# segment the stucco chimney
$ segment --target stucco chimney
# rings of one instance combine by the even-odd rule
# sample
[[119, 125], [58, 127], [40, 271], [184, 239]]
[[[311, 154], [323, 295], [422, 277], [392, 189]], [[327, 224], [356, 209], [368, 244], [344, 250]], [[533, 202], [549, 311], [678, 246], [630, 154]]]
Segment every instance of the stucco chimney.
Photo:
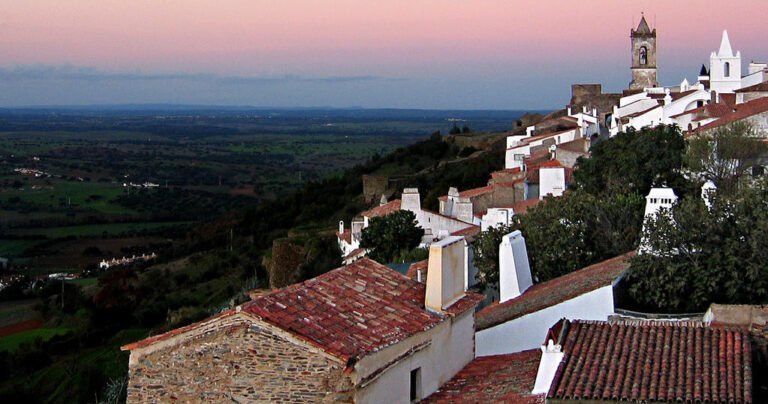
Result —
[[541, 346], [542, 354], [532, 394], [547, 394], [549, 391], [557, 370], [564, 357], [564, 353], [562, 349], [562, 345], [567, 334], [569, 325], [568, 321], [563, 319], [548, 332], [545, 344]]
[[386, 195], [382, 194], [380, 200], [380, 205], [378, 206], [382, 206], [388, 203], [388, 201]]
[[339, 222], [339, 233], [342, 234], [343, 234], [345, 229], [344, 228], [344, 221], [342, 220], [340, 221]]
[[442, 311], [464, 296], [466, 253], [466, 242], [464, 238], [459, 236], [451, 236], [430, 245], [427, 276], [426, 282], [425, 307], [430, 310], [437, 312]]
[[420, 197], [418, 188], [404, 188], [401, 198], [401, 210], [409, 210], [417, 214], [421, 211], [420, 201]]
[[500, 276], [499, 280], [500, 298], [501, 303], [519, 296], [532, 285], [532, 279], [524, 236], [517, 230], [502, 237], [502, 241], [499, 246], [499, 264]]

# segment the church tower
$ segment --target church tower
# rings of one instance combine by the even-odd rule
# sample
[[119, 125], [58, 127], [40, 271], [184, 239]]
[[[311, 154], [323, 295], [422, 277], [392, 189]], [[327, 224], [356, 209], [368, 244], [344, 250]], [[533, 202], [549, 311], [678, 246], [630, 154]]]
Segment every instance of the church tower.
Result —
[[723, 31], [723, 33], [720, 47], [717, 53], [713, 52], [710, 57], [710, 89], [718, 93], [732, 93], [741, 87], [741, 51], [733, 52], [727, 31]]
[[657, 56], [656, 37], [656, 29], [651, 30], [643, 15], [636, 30], [632, 29], [630, 34], [632, 50], [632, 80], [629, 85], [629, 90], [641, 90], [645, 88], [658, 86], [656, 60]]

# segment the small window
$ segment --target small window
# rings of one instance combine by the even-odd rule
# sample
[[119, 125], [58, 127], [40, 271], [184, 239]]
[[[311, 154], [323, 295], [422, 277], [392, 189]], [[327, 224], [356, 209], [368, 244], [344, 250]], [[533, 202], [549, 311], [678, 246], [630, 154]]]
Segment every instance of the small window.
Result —
[[411, 371], [410, 376], [410, 401], [413, 402], [421, 399], [422, 390], [421, 387], [421, 368], [416, 368]]
[[647, 48], [644, 46], [640, 48], [639, 55], [639, 61], [640, 65], [647, 65]]
[[730, 77], [730, 63], [728, 62], [727, 61], [724, 65], [724, 77]]

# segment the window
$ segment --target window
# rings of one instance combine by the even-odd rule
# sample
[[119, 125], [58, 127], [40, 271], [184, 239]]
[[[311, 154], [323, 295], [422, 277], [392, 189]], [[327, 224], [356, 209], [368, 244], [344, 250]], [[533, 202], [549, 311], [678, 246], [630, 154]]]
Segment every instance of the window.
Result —
[[639, 61], [640, 65], [646, 65], [647, 63], [647, 48], [644, 46], [643, 45], [640, 49], [639, 54]]
[[728, 62], [727, 61], [724, 65], [724, 77], [730, 77], [730, 63]]
[[410, 402], [416, 401], [421, 399], [421, 393], [422, 395], [421, 386], [421, 375], [420, 368], [416, 368], [411, 371], [410, 376]]

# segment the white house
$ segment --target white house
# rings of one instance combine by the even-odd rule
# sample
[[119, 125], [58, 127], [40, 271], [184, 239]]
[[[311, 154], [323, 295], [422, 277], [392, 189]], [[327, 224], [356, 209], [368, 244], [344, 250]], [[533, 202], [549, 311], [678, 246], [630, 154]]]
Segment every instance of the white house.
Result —
[[609, 316], [615, 313], [613, 289], [628, 267], [628, 260], [635, 252], [629, 253], [601, 262], [552, 280], [533, 285], [523, 237], [517, 231], [504, 238], [500, 246], [499, 259], [501, 300], [484, 308], [476, 314], [476, 346], [477, 356], [497, 355], [518, 352], [539, 347], [551, 325], [563, 318], [597, 320], [607, 320]]
[[336, 234], [345, 264], [365, 256], [366, 250], [359, 248], [363, 229], [368, 227], [372, 218], [384, 216], [402, 210], [409, 210], [415, 214], [417, 223], [425, 232], [421, 245], [425, 247], [433, 242], [447, 237], [453, 234], [457, 234], [469, 231], [479, 230], [479, 226], [464, 221], [457, 218], [441, 214], [421, 207], [420, 195], [417, 188], [404, 188], [401, 198], [388, 202], [383, 196], [379, 206], [361, 213], [359, 217], [353, 219], [351, 228], [346, 229], [343, 221], [339, 221], [339, 228]]
[[128, 393], [128, 402], [166, 401], [170, 396], [182, 401], [265, 401], [282, 400], [312, 402], [331, 401], [385, 403], [410, 403], [434, 392], [474, 358], [474, 308], [483, 296], [465, 291], [463, 279], [464, 243], [456, 236], [430, 246], [430, 270], [426, 285], [406, 277], [387, 267], [366, 259], [333, 270], [310, 280], [268, 293], [207, 320], [124, 346], [122, 350], [130, 351]]

